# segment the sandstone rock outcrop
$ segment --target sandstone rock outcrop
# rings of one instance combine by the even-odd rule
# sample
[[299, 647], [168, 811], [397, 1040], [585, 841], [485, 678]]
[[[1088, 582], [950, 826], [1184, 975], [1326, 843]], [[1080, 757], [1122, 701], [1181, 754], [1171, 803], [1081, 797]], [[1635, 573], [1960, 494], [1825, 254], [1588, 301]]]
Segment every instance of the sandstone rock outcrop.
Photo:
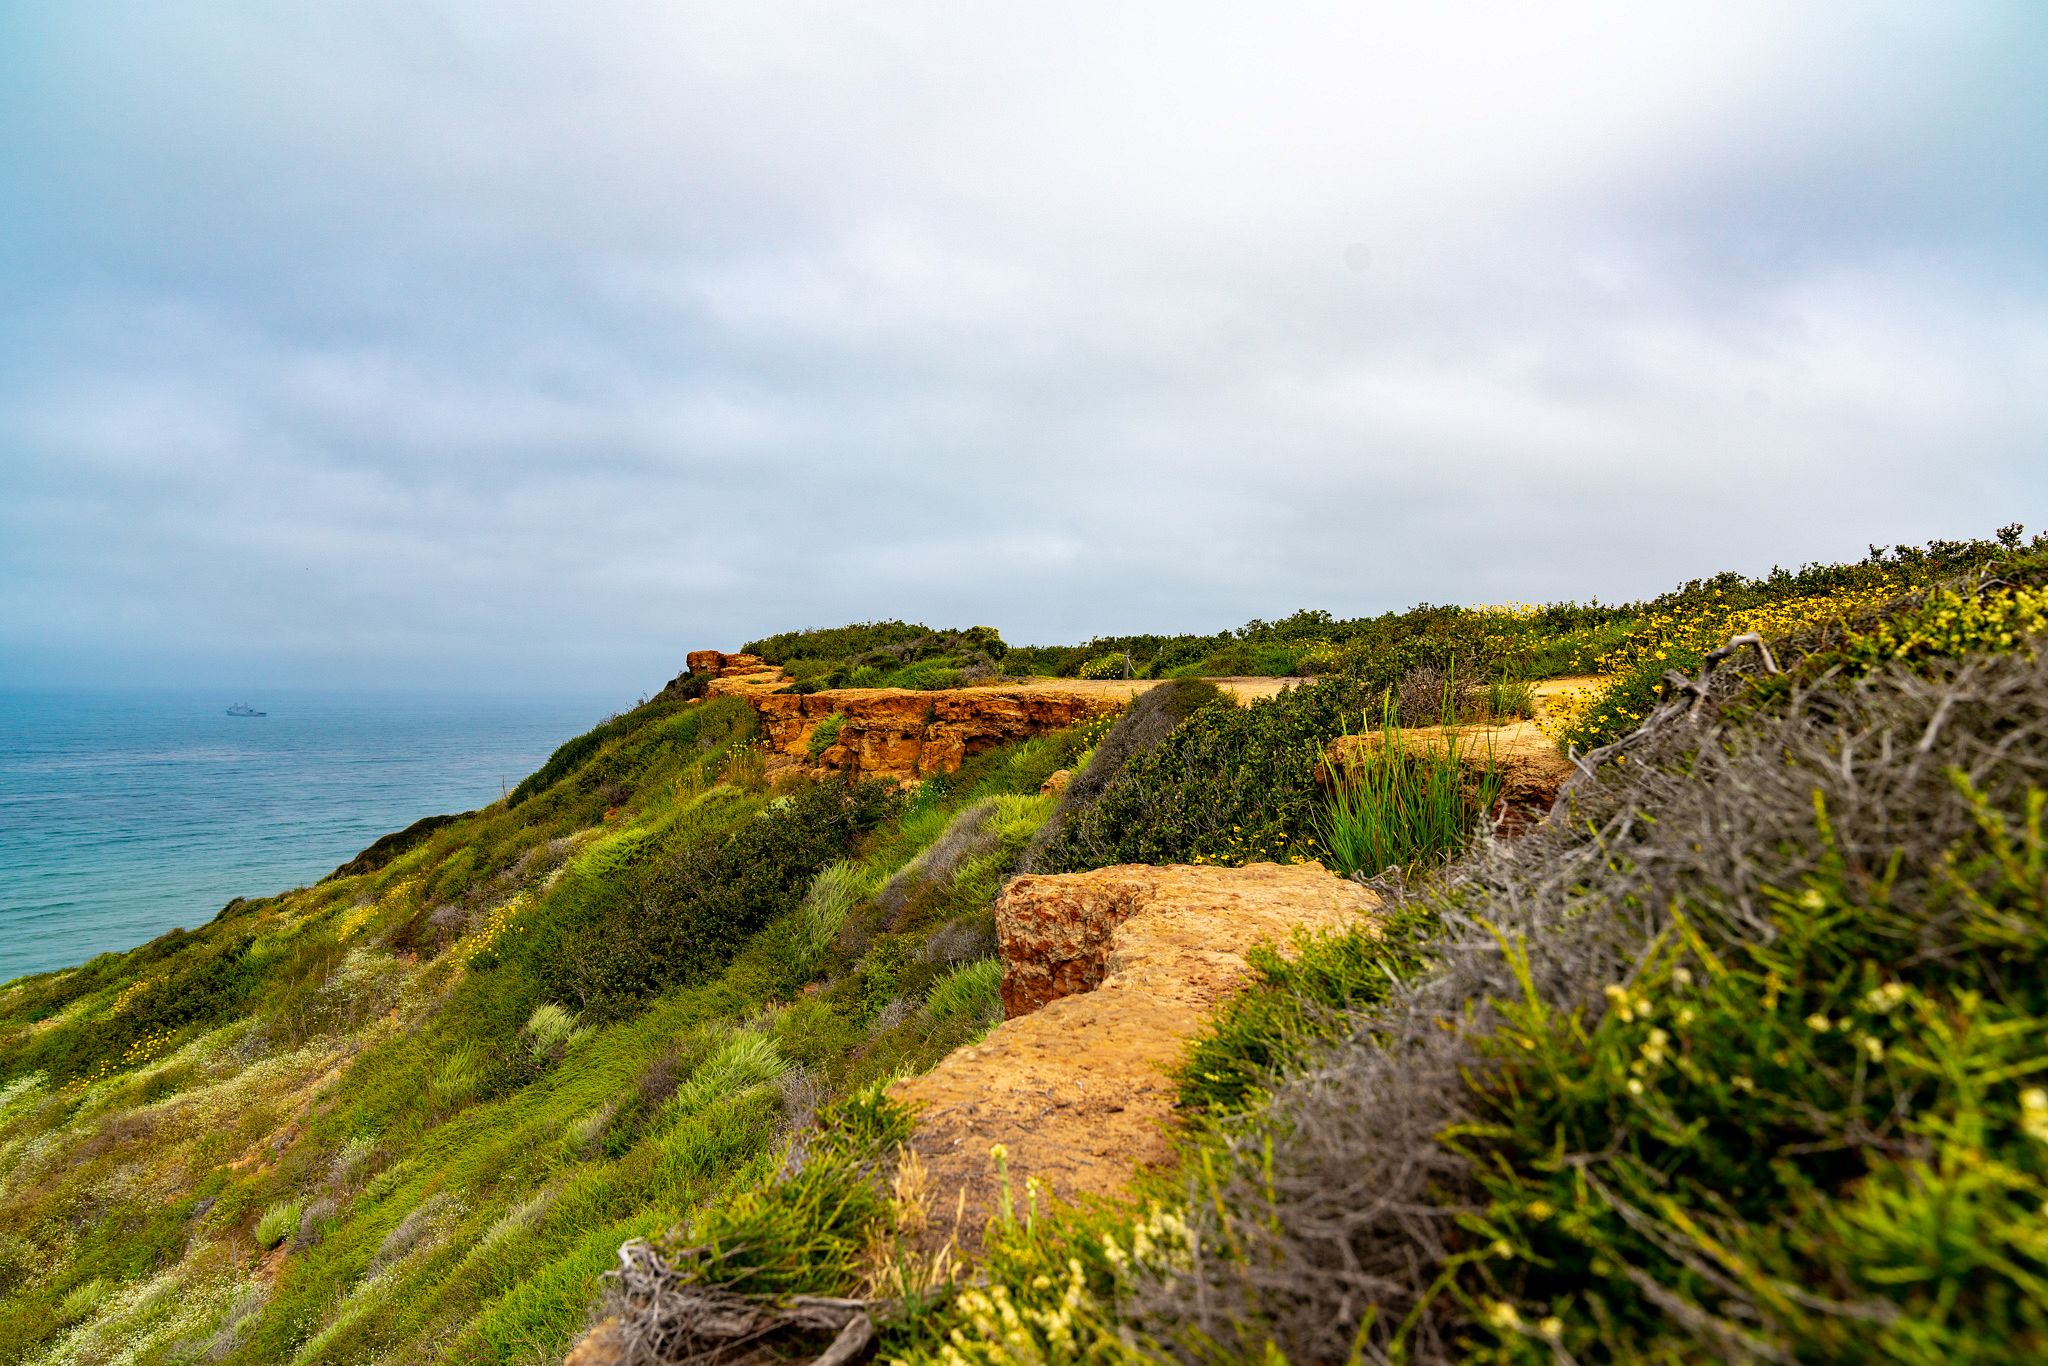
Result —
[[[848, 688], [796, 693], [782, 669], [750, 654], [703, 650], [688, 653], [689, 677], [706, 679], [705, 697], [741, 697], [758, 712], [768, 753], [768, 776], [796, 771], [913, 781], [958, 770], [967, 757], [991, 748], [1061, 729], [1115, 710], [1157, 683], [1151, 680], [1026, 679], [928, 691], [884, 688]], [[1279, 678], [1217, 679], [1217, 685], [1244, 701], [1270, 696], [1300, 680]], [[811, 742], [817, 727], [835, 714], [841, 717], [831, 741], [814, 754]]]
[[[782, 670], [752, 655], [703, 650], [686, 656], [691, 675], [708, 678], [707, 697], [741, 697], [756, 711], [767, 750], [769, 777], [796, 770], [910, 781], [956, 771], [969, 756], [1000, 745], [1065, 728], [1117, 709], [1129, 693], [1095, 688], [1052, 686], [1036, 681], [929, 691], [886, 688], [852, 688], [796, 693]], [[813, 753], [813, 733], [831, 717], [839, 717], [829, 743]]]
[[743, 653], [727, 653], [715, 650], [690, 651], [685, 658], [689, 672], [714, 677], [765, 672], [776, 668], [757, 656]]
[[1115, 1191], [1140, 1167], [1167, 1159], [1174, 1088], [1167, 1072], [1224, 997], [1247, 978], [1246, 949], [1263, 940], [1285, 947], [1296, 930], [1333, 931], [1367, 918], [1378, 903], [1373, 894], [1314, 865], [1255, 864], [1244, 868], [1116, 866], [1085, 873], [1018, 877], [1008, 885], [996, 908], [1008, 1019], [978, 1044], [955, 1051], [928, 1074], [898, 1082], [891, 1092], [919, 1109], [913, 1148], [932, 1176], [933, 1243], [955, 1235], [968, 1250], [996, 1204], [989, 1150], [1001, 1143], [1019, 1200], [1029, 1179], [1057, 1198]]
[[[794, 767], [907, 780], [956, 771], [969, 756], [1000, 745], [1065, 728], [1116, 709], [1114, 700], [1022, 687], [988, 686], [950, 690], [844, 689], [812, 693], [762, 692], [751, 696], [769, 752], [771, 772]], [[841, 718], [832, 742], [814, 755], [809, 751], [816, 726], [835, 714]]]

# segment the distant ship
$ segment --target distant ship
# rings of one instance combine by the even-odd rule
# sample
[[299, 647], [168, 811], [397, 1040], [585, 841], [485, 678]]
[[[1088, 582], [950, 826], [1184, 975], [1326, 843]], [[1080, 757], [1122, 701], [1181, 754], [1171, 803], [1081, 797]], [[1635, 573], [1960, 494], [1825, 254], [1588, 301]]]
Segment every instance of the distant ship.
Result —
[[237, 717], [265, 717], [267, 713], [250, 707], [244, 703], [238, 703], [226, 708], [226, 715]]

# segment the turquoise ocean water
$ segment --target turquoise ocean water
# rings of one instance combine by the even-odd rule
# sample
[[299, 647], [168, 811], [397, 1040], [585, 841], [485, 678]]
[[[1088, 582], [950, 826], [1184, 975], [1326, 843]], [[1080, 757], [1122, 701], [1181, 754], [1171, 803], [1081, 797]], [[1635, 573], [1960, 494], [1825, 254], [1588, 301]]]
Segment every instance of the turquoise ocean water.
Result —
[[263, 718], [231, 718], [224, 711], [237, 697], [194, 694], [0, 692], [0, 979], [79, 963], [102, 951], [131, 948], [170, 928], [203, 924], [233, 897], [274, 893], [316, 881], [380, 836], [424, 816], [478, 808], [540, 765], [553, 748], [624, 705], [618, 699], [413, 696], [296, 692], [248, 697]]

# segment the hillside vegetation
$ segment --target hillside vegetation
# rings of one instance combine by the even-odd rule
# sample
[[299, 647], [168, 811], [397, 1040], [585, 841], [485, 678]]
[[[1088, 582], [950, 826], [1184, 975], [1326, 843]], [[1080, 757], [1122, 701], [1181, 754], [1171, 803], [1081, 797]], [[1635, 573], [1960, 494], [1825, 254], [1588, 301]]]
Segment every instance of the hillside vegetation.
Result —
[[[778, 1305], [795, 1293], [871, 1300], [887, 1354], [910, 1360], [2012, 1360], [2048, 1355], [2048, 1048], [2043, 1047], [2048, 698], [2035, 643], [2048, 629], [2048, 541], [1998, 535], [1750, 579], [1724, 574], [1629, 607], [1435, 608], [1345, 622], [1312, 612], [1214, 637], [1122, 637], [1069, 648], [1006, 647], [996, 633], [881, 623], [775, 636], [747, 646], [805, 685], [941, 686], [1000, 674], [1316, 674], [1249, 707], [1189, 685], [1116, 718], [1004, 747], [906, 792], [876, 781], [768, 784], [743, 700], [657, 698], [571, 741], [500, 804], [391, 835], [315, 887], [231, 903], [207, 926], [0, 988], [0, 1361], [551, 1362], [607, 1306], [642, 1350], [687, 1340], [708, 1302]], [[1527, 712], [1526, 682], [1570, 673], [1607, 678], [1552, 728], [1581, 752], [1623, 740], [1660, 705], [1669, 723], [1633, 739], [1536, 832], [1437, 864], [1404, 853], [1387, 924], [1264, 965], [1186, 1063], [1184, 1167], [1144, 1179], [1127, 1204], [1047, 1214], [1022, 1193], [987, 1245], [931, 1257], [886, 1080], [929, 1066], [1000, 1018], [991, 904], [1014, 869], [1324, 858], [1346, 799], [1317, 778], [1317, 755], [1347, 730]], [[1762, 638], [1689, 690], [1710, 651], [1747, 632]], [[603, 1281], [627, 1239], [646, 1239], [641, 1272]], [[1065, 799], [1039, 795], [1056, 769], [1080, 773]]]

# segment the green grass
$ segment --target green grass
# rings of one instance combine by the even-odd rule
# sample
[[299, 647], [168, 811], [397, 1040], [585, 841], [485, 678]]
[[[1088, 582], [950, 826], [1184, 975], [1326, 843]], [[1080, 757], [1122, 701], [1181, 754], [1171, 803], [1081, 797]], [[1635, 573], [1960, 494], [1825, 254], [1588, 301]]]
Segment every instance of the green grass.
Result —
[[1481, 720], [1501, 721], [1532, 717], [1535, 713], [1535, 695], [1533, 685], [1524, 679], [1497, 678], [1487, 683], [1479, 692], [1478, 700], [1481, 708]]
[[936, 1029], [958, 1028], [978, 1033], [1002, 1020], [1002, 1006], [1000, 992], [1002, 965], [998, 959], [986, 959], [961, 966], [934, 984], [925, 998], [922, 1010]]
[[1490, 753], [1472, 753], [1472, 742], [1455, 729], [1446, 728], [1439, 742], [1419, 744], [1395, 722], [1390, 699], [1381, 728], [1346, 762], [1334, 765], [1328, 802], [1319, 825], [1322, 847], [1339, 873], [1374, 876], [1396, 866], [1405, 869], [1439, 863], [1460, 851], [1498, 799], [1503, 781]]
[[1324, 1046], [1351, 1033], [1355, 1013], [1383, 1004], [1399, 983], [1413, 978], [1427, 966], [1427, 945], [1438, 922], [1429, 907], [1402, 905], [1368, 929], [1302, 939], [1289, 956], [1268, 945], [1254, 946], [1246, 957], [1255, 975], [1252, 986], [1232, 997], [1193, 1044], [1177, 1072], [1178, 1103], [1185, 1112], [1220, 1121], [1257, 1109], [1276, 1080], [1313, 1062]]
[[257, 1243], [266, 1248], [275, 1247], [295, 1230], [299, 1221], [301, 1210], [297, 1204], [288, 1201], [274, 1204], [260, 1218], [254, 1230]]

